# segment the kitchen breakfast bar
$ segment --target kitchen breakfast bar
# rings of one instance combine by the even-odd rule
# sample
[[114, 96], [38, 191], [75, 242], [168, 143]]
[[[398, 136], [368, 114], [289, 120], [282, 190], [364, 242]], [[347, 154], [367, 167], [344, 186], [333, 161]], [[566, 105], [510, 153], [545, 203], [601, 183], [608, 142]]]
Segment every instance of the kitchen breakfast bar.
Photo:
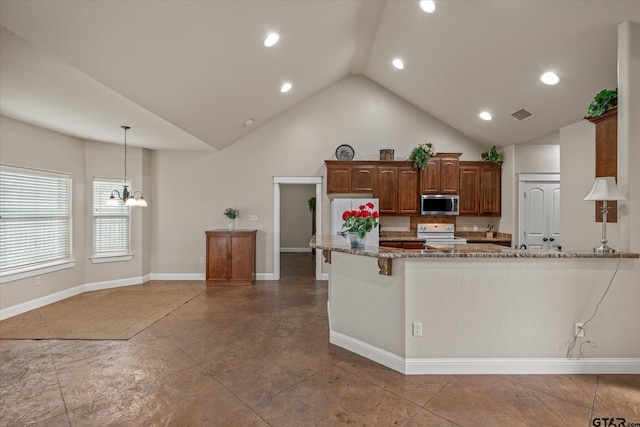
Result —
[[[570, 251], [518, 250], [491, 244], [433, 245], [417, 250], [381, 247], [350, 248], [346, 239], [336, 236], [320, 236], [311, 240], [310, 246], [322, 251], [325, 262], [330, 263], [328, 307], [330, 342], [404, 374], [491, 374], [640, 373], [640, 281], [637, 254], [628, 252], [596, 254], [591, 251]], [[575, 337], [575, 323], [585, 323], [585, 337]]]

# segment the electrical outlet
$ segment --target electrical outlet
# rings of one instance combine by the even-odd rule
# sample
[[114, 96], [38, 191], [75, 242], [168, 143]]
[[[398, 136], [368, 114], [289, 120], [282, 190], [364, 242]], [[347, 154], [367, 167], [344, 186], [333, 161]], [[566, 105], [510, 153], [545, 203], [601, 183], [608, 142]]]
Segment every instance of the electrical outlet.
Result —
[[584, 323], [575, 323], [574, 337], [585, 337]]
[[258, 221], [258, 215], [250, 215], [249, 217], [249, 221]]
[[200, 259], [200, 264], [204, 264], [205, 263], [205, 259], [206, 258], [202, 257]]
[[422, 323], [420, 323], [416, 322], [412, 324], [412, 335], [415, 336], [422, 336]]
[[36, 276], [35, 279], [35, 286], [40, 286], [41, 282], [41, 280], [40, 276]]

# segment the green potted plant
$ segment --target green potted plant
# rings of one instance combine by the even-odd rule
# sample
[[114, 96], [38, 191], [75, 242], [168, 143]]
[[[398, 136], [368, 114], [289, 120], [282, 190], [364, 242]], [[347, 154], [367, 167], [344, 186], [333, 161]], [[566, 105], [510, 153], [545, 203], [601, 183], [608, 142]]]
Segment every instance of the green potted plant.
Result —
[[414, 148], [410, 154], [408, 159], [413, 162], [415, 168], [422, 169], [426, 168], [431, 157], [436, 154], [435, 146], [431, 143], [424, 143], [426, 144], [421, 144]]
[[494, 144], [488, 152], [484, 153], [481, 154], [482, 161], [483, 160], [488, 161], [492, 163], [498, 163], [502, 161], [502, 157], [500, 153], [497, 150], [496, 146]]
[[587, 114], [584, 118], [589, 118], [601, 116], [603, 114], [609, 109], [617, 106], [618, 88], [611, 90], [604, 89], [599, 92], [596, 95], [593, 100], [589, 105]]

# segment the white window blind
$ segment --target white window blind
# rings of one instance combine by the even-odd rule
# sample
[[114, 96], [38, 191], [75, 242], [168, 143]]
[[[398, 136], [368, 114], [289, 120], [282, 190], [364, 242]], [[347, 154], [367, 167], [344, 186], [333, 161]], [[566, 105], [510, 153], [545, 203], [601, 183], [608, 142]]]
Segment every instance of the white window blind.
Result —
[[[113, 190], [119, 190], [122, 194], [123, 180], [99, 178], [94, 178], [93, 185], [93, 251], [94, 255], [103, 255], [108, 256], [128, 254], [130, 247], [130, 208], [122, 204], [118, 206], [105, 206], [106, 201], [109, 199]], [[126, 184], [131, 184], [128, 180]]]
[[71, 175], [5, 166], [0, 164], [0, 273], [21, 268], [37, 267], [43, 264], [71, 258]]

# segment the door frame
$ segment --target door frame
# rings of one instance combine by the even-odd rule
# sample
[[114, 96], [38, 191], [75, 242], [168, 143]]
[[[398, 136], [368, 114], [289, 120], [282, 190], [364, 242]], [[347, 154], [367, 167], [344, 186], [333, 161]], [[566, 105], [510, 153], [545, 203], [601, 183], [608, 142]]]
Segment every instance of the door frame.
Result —
[[523, 207], [525, 202], [523, 193], [524, 185], [531, 182], [556, 182], [560, 183], [560, 173], [542, 172], [528, 172], [524, 173], [518, 173], [518, 223], [517, 237], [515, 247], [521, 246], [522, 232], [525, 220], [524, 215], [525, 215]]
[[[272, 280], [280, 280], [280, 274], [280, 205], [281, 201], [280, 192], [280, 186], [290, 184], [315, 184], [316, 210], [316, 236], [322, 235], [322, 202], [323, 176], [289, 176], [273, 176], [274, 184], [274, 206], [273, 243], [273, 276]], [[322, 251], [317, 250], [315, 256], [315, 280], [322, 280], [322, 264], [321, 255]]]

